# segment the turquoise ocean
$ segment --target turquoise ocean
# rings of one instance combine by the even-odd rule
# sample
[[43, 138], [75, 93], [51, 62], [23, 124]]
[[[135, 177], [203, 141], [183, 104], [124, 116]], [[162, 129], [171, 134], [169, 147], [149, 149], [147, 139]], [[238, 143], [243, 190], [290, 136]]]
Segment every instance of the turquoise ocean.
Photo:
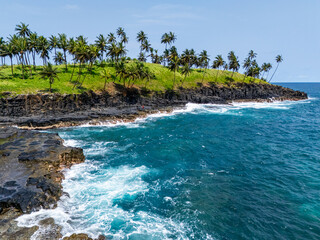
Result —
[[[39, 211], [18, 218], [19, 226], [35, 226], [42, 218], [53, 217], [56, 223], [62, 226], [62, 234], [67, 236], [73, 233], [87, 233], [94, 238], [103, 233], [109, 239], [259, 239], [320, 239], [320, 83], [288, 83], [280, 85], [307, 92], [310, 99], [298, 102], [248, 103], [235, 103], [231, 105], [200, 104], [188, 104], [186, 108], [169, 114], [154, 114], [144, 119], [139, 119], [132, 123], [104, 124], [100, 126], [82, 126], [55, 130], [65, 141], [65, 145], [83, 148], [86, 158], [85, 163], [79, 164], [66, 171], [63, 187], [66, 194], [60, 200], [56, 209]], [[32, 237], [37, 240], [37, 233], [47, 230], [43, 227]]]

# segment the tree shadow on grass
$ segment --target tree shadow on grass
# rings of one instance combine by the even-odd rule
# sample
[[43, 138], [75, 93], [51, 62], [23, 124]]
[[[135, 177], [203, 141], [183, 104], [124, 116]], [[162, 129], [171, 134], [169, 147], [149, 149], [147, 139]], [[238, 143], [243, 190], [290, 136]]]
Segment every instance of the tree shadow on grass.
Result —
[[50, 91], [50, 90], [51, 89], [47, 88], [43, 90], [40, 90], [37, 92], [42, 93], [58, 93], [60, 91], [57, 89], [53, 88], [52, 87], [51, 92]]

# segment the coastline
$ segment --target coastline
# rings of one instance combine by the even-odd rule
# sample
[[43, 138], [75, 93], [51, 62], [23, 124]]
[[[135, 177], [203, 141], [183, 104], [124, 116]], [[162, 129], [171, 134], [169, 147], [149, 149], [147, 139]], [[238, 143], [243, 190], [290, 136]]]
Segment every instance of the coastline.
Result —
[[153, 92], [146, 95], [136, 89], [130, 89], [116, 94], [88, 92], [81, 94], [62, 95], [58, 94], [47, 94], [19, 95], [15, 97], [0, 99], [0, 126], [16, 126], [22, 129], [33, 129], [42, 130], [61, 127], [76, 126], [88, 123], [96, 124], [102, 121], [108, 121], [112, 122], [121, 121], [133, 121], [137, 118], [146, 116], [153, 113], [160, 112], [169, 112], [176, 108], [183, 108], [188, 103], [209, 104], [229, 104], [233, 102], [255, 101], [259, 102], [266, 101], [303, 100], [308, 98], [306, 93], [275, 85], [263, 84], [245, 84], [241, 83], [230, 87], [213, 85], [209, 86], [204, 86], [194, 89], [181, 89], [177, 91], [169, 91], [162, 93]]

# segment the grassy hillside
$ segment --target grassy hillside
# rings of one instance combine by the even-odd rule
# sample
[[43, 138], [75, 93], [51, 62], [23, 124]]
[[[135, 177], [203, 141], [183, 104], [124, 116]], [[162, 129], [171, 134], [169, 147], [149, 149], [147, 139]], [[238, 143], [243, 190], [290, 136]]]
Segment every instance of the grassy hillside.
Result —
[[[42, 69], [42, 66], [38, 66], [31, 76], [25, 79], [21, 79], [21, 66], [14, 66], [14, 76], [12, 76], [10, 66], [2, 66], [0, 69], [0, 95], [5, 92], [10, 92], [13, 94], [24, 94], [44, 92], [49, 92], [49, 81], [42, 79], [39, 73]], [[59, 70], [58, 77], [60, 79], [56, 79], [52, 85], [53, 93], [81, 93], [85, 91], [92, 90], [98, 92], [103, 91], [104, 83], [104, 79], [100, 75], [102, 68], [97, 66], [93, 66], [93, 72], [87, 74], [81, 88], [75, 87], [73, 90], [74, 82], [78, 76], [78, 67], [76, 67], [72, 81], [70, 81], [71, 75], [72, 75], [73, 65], [68, 65], [68, 70], [66, 73], [64, 64], [59, 66], [53, 66]], [[155, 74], [155, 78], [147, 82], [144, 80], [137, 80], [133, 86], [140, 89], [147, 87], [146, 88], [151, 91], [164, 91], [173, 88], [173, 83], [174, 73], [164, 66], [157, 64], [146, 63], [150, 70]], [[244, 75], [237, 73], [232, 74], [230, 71], [220, 71], [212, 69], [207, 69], [204, 77], [203, 84], [206, 84], [212, 82], [223, 85], [229, 85], [237, 82], [258, 83], [267, 83], [264, 81], [248, 77], [244, 80]], [[200, 69], [192, 69], [191, 75], [187, 76], [183, 85], [184, 88], [195, 88], [199, 82], [202, 82], [204, 70]], [[184, 76], [177, 71], [175, 88], [180, 87]], [[104, 68], [112, 74], [116, 75], [115, 68], [110, 65]], [[107, 91], [112, 91], [113, 85], [112, 80], [108, 80]], [[117, 78], [116, 76], [115, 83], [122, 84], [118, 76]], [[87, 70], [83, 70], [84, 75]], [[83, 74], [80, 79], [83, 80]]]

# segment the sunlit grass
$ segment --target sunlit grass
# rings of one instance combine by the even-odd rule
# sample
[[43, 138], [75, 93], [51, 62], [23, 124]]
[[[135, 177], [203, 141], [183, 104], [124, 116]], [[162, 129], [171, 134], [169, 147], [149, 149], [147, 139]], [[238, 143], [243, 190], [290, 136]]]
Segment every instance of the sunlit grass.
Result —
[[[100, 77], [101, 67], [94, 65], [90, 74], [85, 68], [82, 75], [78, 76], [78, 66], [76, 66], [74, 72], [72, 80], [70, 81], [73, 70], [73, 65], [68, 65], [68, 71], [66, 71], [64, 65], [55, 66], [59, 71], [58, 77], [55, 81], [52, 87], [54, 93], [69, 94], [73, 93], [76, 94], [91, 90], [97, 92], [103, 91], [104, 85], [104, 79]], [[49, 92], [49, 81], [41, 78], [39, 73], [43, 67], [37, 65], [36, 70], [32, 70], [32, 78], [29, 70], [26, 78], [22, 80], [22, 72], [20, 66], [14, 66], [14, 75], [11, 74], [11, 66], [2, 66], [0, 69], [0, 93], [9, 92], [12, 94], [25, 94]], [[181, 73], [177, 72], [175, 88], [183, 87], [186, 88], [195, 88], [201, 83], [205, 85], [209, 83], [214, 83], [220, 85], [228, 85], [239, 82], [254, 83], [266, 83], [266, 82], [258, 79], [254, 79], [250, 77], [245, 78], [243, 74], [226, 71], [211, 69], [204, 70], [202, 69], [192, 69], [191, 73], [182, 84], [184, 77]], [[156, 78], [147, 82], [144, 80], [138, 80], [134, 83], [134, 87], [140, 89], [145, 88], [150, 91], [165, 91], [173, 88], [174, 73], [164, 66], [157, 64], [146, 63], [150, 70], [155, 74]], [[86, 74], [85, 79], [81, 88], [73, 87], [77, 77], [81, 82]], [[116, 75], [115, 72], [115, 68], [111, 66], [106, 66], [105, 69], [112, 74]], [[118, 84], [123, 84], [123, 82], [117, 77], [114, 82]], [[108, 86], [113, 85], [109, 83]]]

